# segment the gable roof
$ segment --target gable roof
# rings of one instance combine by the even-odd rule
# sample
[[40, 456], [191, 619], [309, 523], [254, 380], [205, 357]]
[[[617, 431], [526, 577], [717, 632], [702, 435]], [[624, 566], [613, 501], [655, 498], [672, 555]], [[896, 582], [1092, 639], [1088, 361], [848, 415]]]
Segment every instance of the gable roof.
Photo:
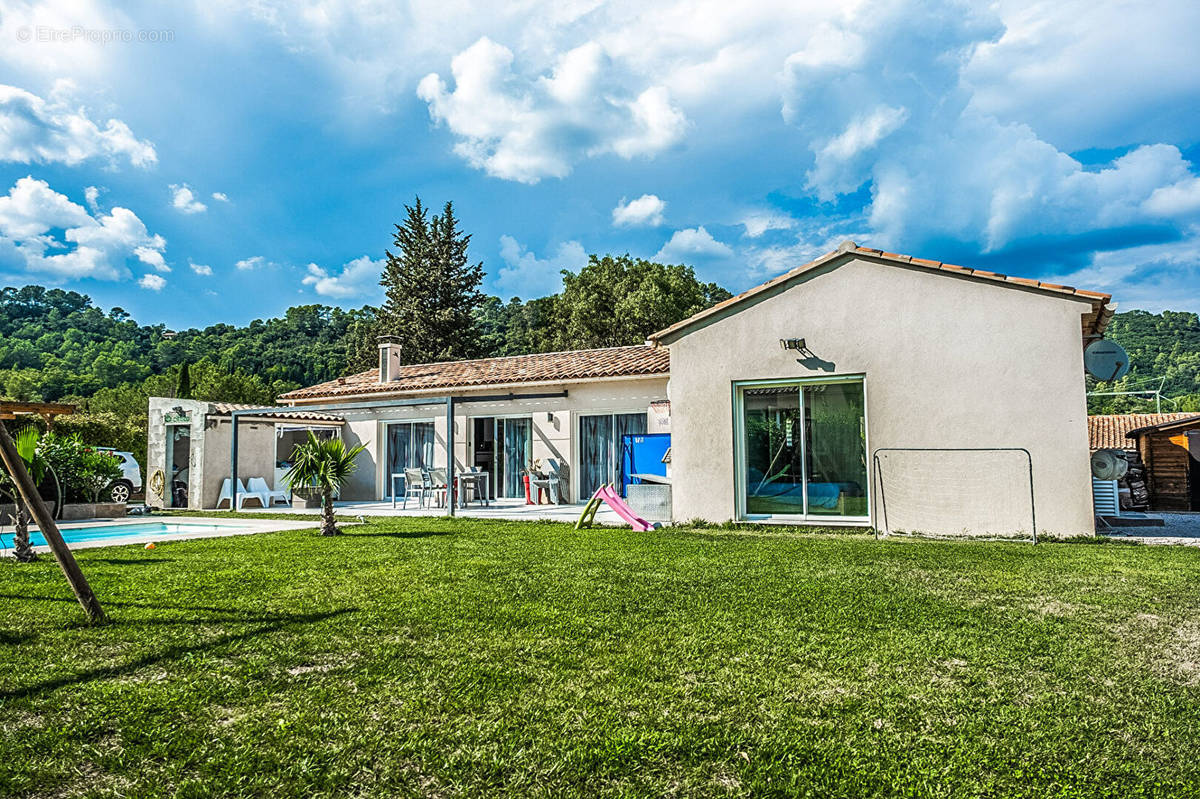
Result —
[[864, 258], [876, 263], [923, 269], [937, 273], [984, 280], [1000, 284], [1086, 301], [1092, 305], [1090, 312], [1082, 314], [1082, 333], [1085, 338], [1101, 335], [1113, 313], [1113, 308], [1108, 305], [1111, 295], [1022, 278], [863, 247], [846, 240], [835, 250], [806, 263], [651, 335], [649, 341], [659, 344], [667, 344], [683, 335], [691, 328], [710, 318], [719, 316], [738, 306], [783, 290], [790, 283], [810, 272], [841, 258]]
[[483, 387], [531, 383], [560, 383], [607, 378], [668, 376], [670, 363], [669, 352], [662, 348], [636, 345], [622, 347], [510, 356], [493, 358], [400, 366], [397, 378], [385, 384], [380, 382], [377, 368], [280, 395], [280, 401], [298, 401], [354, 395], [377, 395], [420, 392], [438, 389]]
[[1191, 421], [1200, 422], [1200, 414], [1192, 413], [1154, 413], [1152, 414], [1130, 414], [1096, 415], [1088, 417], [1089, 441], [1090, 449], [1112, 448], [1121, 449], [1129, 449], [1135, 446], [1133, 438], [1136, 434], [1183, 422]]

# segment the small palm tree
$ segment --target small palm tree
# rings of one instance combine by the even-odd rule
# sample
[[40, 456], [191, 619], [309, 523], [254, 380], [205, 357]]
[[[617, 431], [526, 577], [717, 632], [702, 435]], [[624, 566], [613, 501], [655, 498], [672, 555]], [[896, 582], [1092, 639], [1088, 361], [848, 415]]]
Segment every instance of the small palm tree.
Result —
[[[21, 562], [30, 562], [38, 559], [31, 544], [28, 529], [32, 514], [15, 486], [15, 481], [0, 470], [0, 493], [8, 496], [15, 505], [13, 550], [15, 559]], [[36, 485], [40, 484], [44, 477], [47, 465], [38, 450], [40, 434], [33, 426], [26, 426], [15, 435], [14, 442], [18, 454]]]
[[306, 442], [297, 445], [293, 453], [293, 465], [283, 478], [291, 490], [308, 487], [320, 490], [322, 497], [322, 519], [321, 534], [329, 536], [341, 534], [336, 525], [333, 508], [333, 495], [348, 482], [350, 476], [357, 467], [355, 459], [366, 447], [361, 444], [348, 448], [342, 440], [337, 438], [319, 439], [310, 431]]

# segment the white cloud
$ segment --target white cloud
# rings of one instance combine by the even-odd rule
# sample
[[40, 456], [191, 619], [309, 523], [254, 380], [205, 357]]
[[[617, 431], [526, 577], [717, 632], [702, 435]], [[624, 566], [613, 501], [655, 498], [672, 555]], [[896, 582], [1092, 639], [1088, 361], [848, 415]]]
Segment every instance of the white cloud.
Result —
[[64, 279], [93, 278], [107, 280], [127, 279], [131, 274], [125, 262], [134, 258], [161, 271], [170, 271], [163, 258], [166, 242], [161, 236], [150, 234], [141, 220], [130, 209], [114, 206], [108, 214], [89, 214], [87, 210], [51, 188], [45, 181], [26, 177], [18, 180], [5, 196], [0, 196], [0, 263], [29, 272], [46, 274]]
[[172, 193], [172, 206], [183, 214], [194, 214], [203, 212], [207, 210], [207, 206], [198, 200], [190, 187], [186, 184], [171, 184], [169, 188]]
[[230, 202], [228, 196], [223, 192], [213, 192], [211, 196], [213, 200], [226, 203]]
[[500, 255], [505, 264], [500, 268], [494, 281], [496, 289], [502, 296], [517, 296], [527, 299], [545, 296], [558, 292], [562, 289], [561, 270], [577, 271], [588, 263], [588, 255], [579, 241], [566, 241], [557, 246], [552, 256], [540, 259], [512, 236], [502, 235], [500, 239]]
[[770, 230], [783, 230], [795, 228], [796, 221], [789, 216], [769, 211], [754, 211], [746, 214], [739, 223], [744, 227], [744, 235], [751, 238], [756, 238], [760, 237]]
[[92, 213], [98, 213], [99, 209], [98, 203], [99, 197], [101, 193], [101, 189], [95, 186], [89, 186], [85, 188], [85, 200]]
[[614, 225], [620, 227], [631, 226], [657, 226], [663, 224], [666, 203], [657, 196], [652, 194], [644, 194], [634, 200], [627, 202], [624, 197], [612, 211], [612, 220]]
[[726, 244], [717, 240], [701, 225], [695, 228], [676, 230], [666, 244], [654, 255], [653, 260], [668, 263], [681, 263], [697, 257], [704, 258], [730, 258], [734, 251]]
[[369, 296], [379, 291], [379, 281], [385, 263], [383, 259], [373, 260], [368, 256], [363, 256], [345, 263], [340, 273], [335, 275], [311, 262], [307, 268], [307, 273], [301, 284], [311, 286], [318, 295], [338, 299]]
[[137, 284], [146, 289], [157, 292], [162, 290], [166, 285], [166, 280], [160, 276], [152, 273], [142, 275]]
[[213, 273], [211, 266], [203, 264], [199, 264], [189, 261], [189, 268], [196, 274], [202, 276], [211, 276]]
[[1089, 169], [1043, 139], [1028, 125], [1003, 121], [981, 110], [963, 79], [964, 67], [979, 48], [1000, 38], [1005, 28], [995, 8], [944, 0], [917, 7], [887, 2], [865, 4], [832, 26], [836, 36], [853, 43], [853, 57], [831, 66], [811, 51], [825, 47], [817, 32], [806, 47], [789, 58], [785, 71], [785, 114], [808, 139], [814, 158], [807, 184], [825, 202], [870, 185], [871, 199], [867, 211], [872, 231], [885, 243], [918, 249], [929, 243], [952, 239], [995, 253], [1022, 241], [1068, 237], [1144, 223], [1173, 202], [1170, 194], [1149, 199], [1159, 190], [1194, 178], [1176, 146], [1162, 144], [1139, 147], [1099, 169]]
[[1142, 206], [1150, 214], [1163, 217], [1186, 217], [1200, 212], [1200, 178], [1190, 177], [1173, 184], [1155, 189]]
[[680, 140], [687, 124], [683, 113], [671, 103], [668, 90], [660, 85], [626, 90], [603, 46], [590, 41], [560, 55], [549, 75], [524, 76], [515, 71], [512, 51], [484, 36], [454, 57], [450, 65], [455, 87], [451, 90], [436, 72], [420, 80], [417, 95], [428, 104], [431, 117], [459, 137], [454, 150], [472, 165], [496, 177], [533, 184], [546, 177], [566, 177], [577, 162], [611, 153], [625, 159], [656, 154]]
[[32, 93], [10, 85], [0, 85], [0, 161], [43, 164], [60, 163], [73, 166], [90, 159], [102, 159], [113, 165], [122, 157], [136, 167], [149, 167], [158, 160], [152, 143], [136, 138], [126, 123], [111, 118], [101, 127], [89, 117], [85, 109], [69, 107], [66, 100], [56, 97], [48, 101]]
[[272, 264], [264, 256], [258, 255], [237, 261], [235, 264], [236, 269], [244, 271], [252, 270], [267, 266]]

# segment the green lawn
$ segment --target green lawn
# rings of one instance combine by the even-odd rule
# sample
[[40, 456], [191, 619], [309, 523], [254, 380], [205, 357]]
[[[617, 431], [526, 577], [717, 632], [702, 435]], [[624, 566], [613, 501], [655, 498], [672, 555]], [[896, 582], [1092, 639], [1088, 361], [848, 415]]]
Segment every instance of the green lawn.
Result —
[[1196, 796], [1200, 782], [1200, 550], [1114, 545], [943, 542], [778, 532], [575, 530], [566, 525], [397, 518], [370, 524], [333, 540], [304, 531], [78, 552], [79, 559], [115, 623], [89, 630], [54, 563], [0, 564], [0, 796], [131, 796], [560, 795], [685, 796], [740, 795], [1003, 797]]

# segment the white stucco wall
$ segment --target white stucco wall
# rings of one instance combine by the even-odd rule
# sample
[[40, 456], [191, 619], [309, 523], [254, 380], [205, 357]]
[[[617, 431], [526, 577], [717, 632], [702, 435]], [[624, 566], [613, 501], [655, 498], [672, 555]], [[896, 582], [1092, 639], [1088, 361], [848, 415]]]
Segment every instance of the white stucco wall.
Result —
[[[732, 387], [733, 381], [865, 374], [868, 448], [911, 447], [1026, 447], [1032, 453], [1039, 532], [1063, 535], [1093, 534], [1080, 316], [1090, 308], [1086, 301], [855, 258], [811, 273], [803, 282], [670, 342], [674, 518], [722, 521], [735, 517], [734, 438]], [[1003, 488], [982, 515], [1007, 520], [1023, 518], [1029, 506], [1027, 482], [1013, 482], [1010, 463], [979, 459], [997, 470], [996, 484]], [[961, 534], [964, 528], [941, 512], [925, 514], [915, 505], [905, 515], [914, 531]], [[812, 353], [831, 364], [826, 371], [801, 366], [797, 353], [780, 349], [779, 338], [805, 338]], [[978, 474], [965, 472], [942, 487], [966, 495], [979, 490]], [[878, 488], [872, 480], [872, 521], [880, 524]]]
[[[651, 403], [666, 399], [667, 378], [612, 379], [560, 385], [495, 388], [454, 392], [457, 398], [510, 392], [517, 394], [568, 392], [566, 397], [458, 403], [455, 408], [455, 468], [468, 466], [471, 426], [470, 420], [477, 417], [529, 416], [532, 423], [532, 458], [545, 460], [551, 457], [564, 466], [567, 473], [568, 501], [576, 501], [577, 425], [579, 416], [597, 413], [648, 413]], [[435, 434], [435, 465], [444, 466], [446, 413], [444, 405], [339, 412], [348, 420], [341, 433], [348, 444], [366, 443], [368, 448], [359, 456], [357, 469], [342, 496], [346, 500], [377, 500], [387, 497], [385, 424], [390, 421], [433, 421]], [[344, 398], [338, 401], [353, 402], [354, 398]]]

